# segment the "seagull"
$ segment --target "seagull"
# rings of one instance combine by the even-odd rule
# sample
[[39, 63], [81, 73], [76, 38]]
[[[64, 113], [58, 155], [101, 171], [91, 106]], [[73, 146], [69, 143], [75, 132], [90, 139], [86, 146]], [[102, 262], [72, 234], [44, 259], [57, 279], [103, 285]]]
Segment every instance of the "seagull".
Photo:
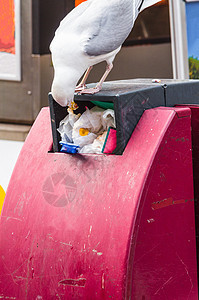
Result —
[[[54, 70], [54, 77], [51, 90], [53, 98], [62, 106], [70, 106], [73, 101], [75, 92], [82, 94], [94, 94], [100, 91], [103, 83], [106, 79], [113, 66], [113, 62], [117, 53], [119, 52], [123, 43], [128, 36], [132, 29], [138, 14], [147, 7], [152, 6], [161, 0], [87, 0], [73, 9], [61, 22], [50, 45]], [[94, 65], [106, 60], [107, 65], [105, 72], [100, 80], [94, 88], [86, 88], [86, 81], [90, 72]], [[78, 86], [76, 85], [83, 75], [82, 80]]]

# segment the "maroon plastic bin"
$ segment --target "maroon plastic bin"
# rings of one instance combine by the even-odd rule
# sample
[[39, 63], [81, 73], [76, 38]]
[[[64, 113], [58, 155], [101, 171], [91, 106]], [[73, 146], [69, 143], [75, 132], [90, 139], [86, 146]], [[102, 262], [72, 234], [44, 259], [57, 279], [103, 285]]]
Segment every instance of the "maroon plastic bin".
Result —
[[[66, 154], [52, 152], [52, 137], [49, 108], [42, 109], [22, 149], [10, 181], [5, 200], [1, 218], [0, 231], [1, 242], [0, 253], [0, 299], [34, 300], [63, 299], [83, 299], [87, 300], [102, 299], [124, 299], [159, 300], [198, 299], [196, 243], [192, 151], [192, 141], [197, 146], [197, 134], [198, 130], [197, 119], [199, 107], [159, 107], [146, 110], [140, 119], [122, 155]], [[193, 150], [193, 155], [197, 162], [197, 151]], [[194, 118], [192, 113], [194, 108]]]

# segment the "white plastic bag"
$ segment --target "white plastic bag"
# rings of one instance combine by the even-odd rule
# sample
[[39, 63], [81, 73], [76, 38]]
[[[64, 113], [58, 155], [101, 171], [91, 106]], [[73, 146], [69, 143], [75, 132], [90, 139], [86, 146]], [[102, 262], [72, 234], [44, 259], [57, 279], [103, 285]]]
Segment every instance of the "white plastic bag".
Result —
[[102, 115], [102, 125], [104, 130], [108, 130], [109, 127], [113, 127], [114, 129], [116, 127], [115, 122], [115, 117], [114, 110], [110, 109], [108, 109], [104, 111]]
[[[73, 131], [73, 138], [74, 144], [78, 145], [79, 147], [80, 145], [80, 148], [86, 145], [90, 144], [94, 143], [93, 142], [97, 137], [97, 135], [93, 133], [89, 132], [88, 133], [87, 135], [83, 136], [82, 137], [79, 133], [79, 130], [75, 130], [77, 131]], [[80, 129], [81, 131], [81, 128]]]
[[76, 145], [80, 146], [79, 153], [101, 153], [102, 151], [103, 145], [106, 138], [107, 131], [109, 127], [115, 127], [115, 121], [114, 110], [110, 109], [105, 110], [96, 106], [91, 109], [87, 109], [82, 115], [75, 115], [72, 111], [68, 109], [68, 114], [65, 119], [60, 122], [60, 126], [58, 130], [60, 132], [62, 141], [65, 142], [73, 143]]
[[77, 115], [73, 113], [74, 112], [70, 109], [68, 109], [68, 115], [61, 121], [58, 129], [56, 130], [60, 133], [61, 137], [61, 139], [64, 143], [65, 142], [73, 143], [72, 134], [73, 129], [75, 122], [79, 119], [80, 115], [80, 114]]
[[85, 111], [74, 125], [74, 130], [78, 129], [79, 128], [87, 128], [90, 132], [97, 133], [99, 132], [102, 127], [101, 117], [104, 112], [104, 110], [96, 106], [89, 110], [88, 108], [86, 111]]
[[[103, 109], [99, 108], [95, 106], [95, 107], [90, 110], [88, 108], [75, 123], [73, 128], [72, 135], [73, 142], [81, 147], [86, 146], [84, 145], [92, 144], [95, 139], [96, 139], [98, 134], [101, 133], [102, 127], [101, 117], [103, 112]], [[84, 129], [85, 134], [82, 134], [82, 133]]]
[[[74, 126], [73, 130], [72, 135], [73, 142], [81, 147], [85, 146], [93, 143], [95, 139], [105, 131], [107, 131], [109, 127], [115, 127], [115, 124], [114, 111], [110, 109], [104, 110], [96, 106], [91, 109], [87, 109], [75, 123]], [[82, 135], [81, 132], [82, 129], [86, 129], [87, 133], [86, 135]]]
[[90, 144], [86, 145], [79, 150], [79, 153], [94, 153], [98, 154], [102, 153], [102, 149], [106, 138], [107, 132], [106, 130], [104, 133], [100, 135], [94, 140], [92, 144]]

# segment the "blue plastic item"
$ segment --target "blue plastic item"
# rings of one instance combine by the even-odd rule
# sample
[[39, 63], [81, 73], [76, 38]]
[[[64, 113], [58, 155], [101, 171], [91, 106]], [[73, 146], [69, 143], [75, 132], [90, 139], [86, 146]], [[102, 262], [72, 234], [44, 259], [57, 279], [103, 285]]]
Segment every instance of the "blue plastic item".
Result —
[[61, 152], [74, 154], [78, 152], [78, 148], [80, 148], [79, 146], [71, 143], [67, 143], [62, 141], [60, 141], [60, 143], [62, 146], [61, 150], [60, 150]]

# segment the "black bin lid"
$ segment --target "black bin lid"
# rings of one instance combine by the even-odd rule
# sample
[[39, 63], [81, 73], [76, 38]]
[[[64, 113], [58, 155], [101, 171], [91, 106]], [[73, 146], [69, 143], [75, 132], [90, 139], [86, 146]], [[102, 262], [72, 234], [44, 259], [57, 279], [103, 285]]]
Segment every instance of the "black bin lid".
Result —
[[[164, 106], [171, 107], [180, 104], [199, 104], [199, 80], [178, 80], [168, 79], [153, 83], [153, 79], [146, 79], [136, 79], [105, 82], [101, 91], [93, 95], [86, 94], [82, 95], [75, 94], [74, 100], [88, 103], [92, 101], [112, 102], [114, 106], [117, 135], [117, 146], [113, 154], [122, 154], [126, 146], [131, 135], [144, 111], [155, 107]], [[67, 115], [67, 110], [55, 102], [50, 93], [49, 96], [49, 101], [51, 116], [51, 120], [53, 136], [53, 147], [55, 152], [59, 151], [59, 142], [60, 138], [57, 129], [59, 126], [59, 122]], [[96, 85], [91, 84], [87, 87], [92, 87]]]

